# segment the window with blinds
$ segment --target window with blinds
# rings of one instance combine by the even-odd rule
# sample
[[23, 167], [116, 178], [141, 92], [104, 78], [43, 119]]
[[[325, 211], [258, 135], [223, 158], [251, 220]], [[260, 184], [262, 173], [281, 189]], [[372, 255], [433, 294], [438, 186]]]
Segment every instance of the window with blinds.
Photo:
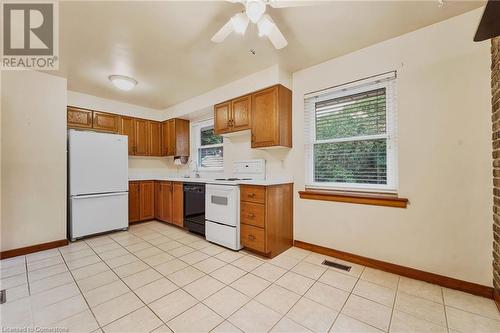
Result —
[[305, 103], [305, 117], [307, 168], [307, 186], [315, 188], [333, 188], [358, 190], [396, 191], [396, 185], [395, 94], [394, 88], [395, 72], [337, 87], [322, 93], [306, 96]]
[[194, 125], [197, 149], [197, 163], [199, 169], [212, 170], [218, 170], [223, 169], [223, 137], [214, 133], [213, 120], [209, 120]]

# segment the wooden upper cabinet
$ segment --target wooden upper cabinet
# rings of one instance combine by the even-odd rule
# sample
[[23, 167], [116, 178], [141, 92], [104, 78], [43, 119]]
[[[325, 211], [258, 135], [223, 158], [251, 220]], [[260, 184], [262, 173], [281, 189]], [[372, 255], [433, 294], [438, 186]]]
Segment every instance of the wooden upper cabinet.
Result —
[[231, 100], [214, 106], [214, 130], [215, 134], [220, 134], [227, 133], [231, 131], [231, 120], [232, 116], [231, 107]]
[[189, 156], [189, 120], [175, 118], [167, 121], [163, 122], [162, 127], [162, 155], [165, 156], [186, 157]]
[[160, 156], [162, 155], [161, 144], [161, 123], [153, 121], [149, 121], [149, 147], [148, 151], [150, 156]]
[[129, 223], [140, 221], [140, 182], [129, 182], [129, 192], [128, 196], [129, 200]]
[[67, 107], [67, 126], [70, 128], [81, 128], [92, 129], [92, 111], [90, 110], [83, 109], [72, 107]]
[[231, 132], [245, 130], [250, 128], [251, 124], [251, 95], [248, 95], [235, 99], [231, 101]]
[[167, 156], [175, 156], [175, 150], [176, 146], [175, 144], [176, 140], [175, 127], [175, 119], [172, 119], [168, 120], [168, 129], [167, 136], [168, 134], [167, 145]]
[[291, 91], [282, 85], [278, 85], [257, 92], [252, 94], [251, 109], [252, 110], [251, 117], [251, 147], [255, 148], [274, 147], [278, 146], [285, 147], [292, 147], [292, 135], [291, 130], [292, 128]]
[[134, 119], [135, 125], [135, 155], [144, 156], [149, 155], [149, 136], [150, 138], [149, 131], [149, 121], [141, 119]]
[[115, 133], [119, 133], [120, 123], [120, 118], [118, 115], [107, 113], [95, 111], [93, 113], [93, 128], [97, 130], [106, 131]]
[[155, 196], [155, 181], [142, 181], [138, 184], [140, 184], [140, 221], [144, 220], [153, 219], [155, 216], [154, 198]]
[[177, 182], [173, 182], [172, 185], [172, 223], [183, 228], [183, 183]]
[[166, 121], [161, 124], [161, 155], [164, 156], [168, 156], [169, 134], [169, 123], [170, 122]]
[[175, 156], [179, 156], [186, 157], [190, 155], [189, 133], [190, 129], [190, 124], [189, 120], [179, 119], [175, 119]]
[[119, 133], [123, 135], [127, 135], [128, 137], [128, 154], [131, 155], [135, 155], [135, 120], [134, 118], [126, 117], [121, 117], [120, 121], [121, 123], [119, 127], [120, 129]]

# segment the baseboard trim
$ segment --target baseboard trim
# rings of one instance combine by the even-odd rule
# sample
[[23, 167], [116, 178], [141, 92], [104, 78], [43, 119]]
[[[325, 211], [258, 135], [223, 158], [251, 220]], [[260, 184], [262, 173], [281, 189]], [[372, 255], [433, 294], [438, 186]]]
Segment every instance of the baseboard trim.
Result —
[[495, 289], [493, 294], [493, 298], [496, 304], [498, 310], [500, 311], [500, 289]]
[[69, 243], [67, 239], [62, 239], [64, 240], [60, 240], [39, 244], [26, 247], [9, 250], [0, 252], [0, 259], [5, 259], [9, 258], [41, 251], [55, 248], [67, 245]]
[[295, 239], [294, 246], [314, 252], [326, 255], [348, 261], [365, 266], [396, 274], [410, 278], [436, 284], [445, 287], [496, 300], [499, 307], [500, 299], [500, 295], [494, 293], [494, 289], [490, 287], [449, 277], [416, 269], [382, 261], [361, 256], [301, 241]]

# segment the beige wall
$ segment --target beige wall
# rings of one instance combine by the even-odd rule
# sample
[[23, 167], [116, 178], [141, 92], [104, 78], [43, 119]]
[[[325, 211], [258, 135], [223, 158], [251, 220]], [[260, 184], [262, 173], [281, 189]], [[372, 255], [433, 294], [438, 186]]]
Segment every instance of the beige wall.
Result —
[[27, 71], [3, 71], [1, 81], [1, 151], [2, 155], [1, 164], [1, 251], [58, 240], [66, 239], [66, 83], [66, 79], [42, 73]]
[[305, 200], [295, 197], [295, 239], [394, 263], [486, 285], [492, 286], [491, 249], [492, 240], [491, 213], [492, 201], [490, 119], [490, 65], [489, 42], [473, 43], [472, 38], [481, 14], [480, 9], [298, 72], [293, 74], [293, 121], [294, 147], [286, 163], [294, 165], [295, 190], [304, 189], [304, 176], [303, 97], [306, 93], [392, 70], [398, 70], [397, 89], [398, 115], [399, 195], [410, 200], [409, 208], [401, 209]]

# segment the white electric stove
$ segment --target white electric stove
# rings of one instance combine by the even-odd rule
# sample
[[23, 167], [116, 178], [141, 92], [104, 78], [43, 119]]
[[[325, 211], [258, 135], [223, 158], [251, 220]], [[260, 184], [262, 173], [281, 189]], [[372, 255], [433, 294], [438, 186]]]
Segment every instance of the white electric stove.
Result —
[[238, 250], [242, 248], [240, 241], [240, 193], [238, 183], [239, 180], [263, 180], [266, 176], [265, 159], [253, 160], [235, 161], [233, 165], [233, 175], [230, 177], [217, 179], [212, 183], [206, 185], [205, 206], [205, 220], [206, 218], [205, 233], [206, 239], [211, 242], [227, 247], [233, 250]]

